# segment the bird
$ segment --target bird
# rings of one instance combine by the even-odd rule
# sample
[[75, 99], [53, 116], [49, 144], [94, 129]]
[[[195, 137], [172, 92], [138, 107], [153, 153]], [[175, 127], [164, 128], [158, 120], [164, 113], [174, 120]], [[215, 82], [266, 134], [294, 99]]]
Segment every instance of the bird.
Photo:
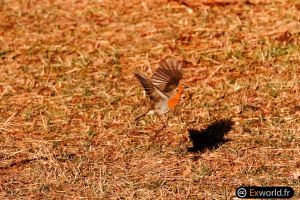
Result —
[[184, 62], [178, 60], [174, 58], [169, 58], [164, 60], [159, 63], [157, 68], [150, 79], [146, 77], [146, 76], [139, 72], [135, 71], [134, 74], [145, 91], [150, 100], [150, 104], [148, 110], [134, 119], [137, 121], [146, 115], [150, 115], [157, 114], [160, 116], [170, 111], [170, 110], [174, 110], [179, 103], [182, 95], [186, 86], [186, 85], [180, 82], [183, 77], [182, 69]]

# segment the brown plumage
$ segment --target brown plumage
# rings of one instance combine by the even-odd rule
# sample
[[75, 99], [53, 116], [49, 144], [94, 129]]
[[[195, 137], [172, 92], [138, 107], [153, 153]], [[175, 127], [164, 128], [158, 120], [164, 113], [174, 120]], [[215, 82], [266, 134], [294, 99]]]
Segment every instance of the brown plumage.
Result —
[[135, 72], [135, 76], [143, 87], [147, 95], [151, 99], [151, 104], [148, 110], [134, 120], [137, 120], [146, 115], [154, 113], [161, 115], [168, 112], [173, 109], [177, 106], [179, 102], [184, 90], [184, 86], [180, 84], [180, 80], [181, 80], [183, 76], [182, 71], [183, 62], [177, 60], [173, 58], [170, 58], [159, 63], [159, 66], [154, 73], [150, 80], [139, 72]]

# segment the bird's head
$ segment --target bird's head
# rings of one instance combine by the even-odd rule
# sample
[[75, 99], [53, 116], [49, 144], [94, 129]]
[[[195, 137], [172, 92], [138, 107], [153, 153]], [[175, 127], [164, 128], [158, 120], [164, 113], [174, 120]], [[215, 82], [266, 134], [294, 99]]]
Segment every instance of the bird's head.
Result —
[[188, 88], [185, 84], [179, 84], [175, 90], [176, 94], [178, 95], [182, 95], [184, 90]]

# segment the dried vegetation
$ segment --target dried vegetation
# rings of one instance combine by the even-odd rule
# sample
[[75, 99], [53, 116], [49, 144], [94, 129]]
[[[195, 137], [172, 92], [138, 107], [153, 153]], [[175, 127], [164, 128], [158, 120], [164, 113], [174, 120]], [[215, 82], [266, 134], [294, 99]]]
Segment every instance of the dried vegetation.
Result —
[[[235, 195], [235, 189], [242, 185], [275, 185], [292, 186], [296, 192], [295, 196], [299, 198], [300, 184], [300, 94], [299, 82], [300, 74], [299, 40], [300, 32], [300, 2], [291, 0], [209, 1], [122, 0], [118, 1], [84, 0], [1, 0], [0, 6], [0, 199], [32, 198], [37, 199], [51, 198], [148, 199], [232, 199]], [[158, 61], [168, 57], [175, 57], [189, 62], [184, 70], [186, 83], [190, 86], [177, 110], [170, 114], [169, 127], [158, 133], [154, 132], [161, 126], [158, 117], [146, 117], [137, 124], [132, 120], [145, 109], [146, 99], [132, 72], [138, 70], [150, 75]], [[197, 134], [202, 138], [211, 135], [218, 143], [207, 139], [197, 140]]]

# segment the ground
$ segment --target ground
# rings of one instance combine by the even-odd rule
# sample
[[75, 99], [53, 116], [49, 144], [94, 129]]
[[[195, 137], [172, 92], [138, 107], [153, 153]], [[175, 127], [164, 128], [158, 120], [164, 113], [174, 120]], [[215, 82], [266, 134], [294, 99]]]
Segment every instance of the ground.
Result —
[[[300, 2], [289, 0], [250, 0], [246, 1], [222, 0], [175, 1], [157, 0], [106, 1], [86, 0], [1, 0], [0, 6], [0, 199], [80, 199], [234, 199], [236, 188], [243, 185], [268, 186], [292, 186], [295, 191], [294, 199], [300, 198], [300, 96], [299, 69]], [[150, 77], [160, 61], [170, 57], [186, 61], [183, 80], [189, 87], [184, 93], [181, 103], [174, 112], [169, 113], [168, 126], [160, 131], [161, 121], [157, 116], [147, 116], [136, 123], [133, 119], [147, 109], [147, 98], [133, 74], [136, 69]]]

